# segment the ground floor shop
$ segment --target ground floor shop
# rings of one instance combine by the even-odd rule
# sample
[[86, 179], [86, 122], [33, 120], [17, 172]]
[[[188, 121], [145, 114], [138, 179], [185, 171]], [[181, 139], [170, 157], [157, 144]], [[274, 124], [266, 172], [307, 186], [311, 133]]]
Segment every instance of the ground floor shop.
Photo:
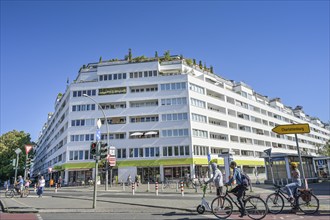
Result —
[[[117, 162], [117, 166], [108, 171], [108, 183], [112, 182], [114, 184], [125, 182], [138, 180], [142, 183], [147, 183], [162, 182], [166, 180], [180, 181], [188, 179], [187, 177], [194, 179], [200, 178], [201, 179], [209, 178], [212, 172], [210, 172], [207, 158], [184, 158], [180, 159], [176, 159], [142, 160], [125, 160]], [[46, 181], [47, 180], [53, 179], [56, 183], [61, 176], [62, 179], [62, 184], [70, 186], [75, 185], [85, 185], [94, 180], [95, 170], [95, 162], [88, 162], [86, 163], [70, 163], [54, 167], [52, 173], [45, 176]], [[263, 160], [243, 160], [240, 158], [235, 159], [238, 165], [254, 179], [255, 174], [262, 175], [265, 173], [264, 162]], [[97, 184], [104, 184], [106, 171], [100, 167], [98, 171]], [[217, 163], [221, 171], [226, 175], [223, 159], [214, 157], [212, 161]]]

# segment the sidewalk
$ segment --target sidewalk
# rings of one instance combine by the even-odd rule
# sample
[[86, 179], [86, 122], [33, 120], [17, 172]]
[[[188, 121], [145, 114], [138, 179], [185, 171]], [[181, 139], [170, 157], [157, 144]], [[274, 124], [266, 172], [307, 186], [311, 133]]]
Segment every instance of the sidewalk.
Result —
[[[93, 187], [65, 187], [58, 189], [56, 194], [54, 188], [46, 188], [43, 198], [37, 198], [32, 189], [28, 198], [4, 198], [4, 193], [2, 190], [0, 200], [5, 211], [18, 213], [35, 212], [108, 212], [122, 210], [123, 204], [133, 206], [136, 211], [140, 207], [152, 207], [195, 212], [197, 205], [201, 202], [202, 193], [200, 188], [196, 194], [195, 189], [184, 189], [184, 196], [181, 195], [181, 190], [176, 188], [170, 189], [163, 189], [159, 185], [158, 197], [155, 192], [155, 185], [149, 185], [149, 192], [147, 183], [136, 188], [135, 195], [132, 194], [132, 188], [126, 186], [124, 191], [122, 186], [109, 187], [109, 191], [105, 191], [105, 185], [98, 186], [96, 209], [92, 209], [93, 197]], [[330, 212], [330, 203], [329, 189], [330, 187], [328, 183], [311, 184], [309, 187], [315, 189], [314, 192], [319, 198], [321, 203], [320, 208], [320, 212]], [[248, 193], [259, 195], [264, 199], [273, 191], [272, 185], [255, 185], [252, 192]], [[211, 192], [208, 188], [206, 198], [210, 204], [215, 195], [215, 191]], [[127, 207], [126, 209], [122, 211], [127, 211]]]

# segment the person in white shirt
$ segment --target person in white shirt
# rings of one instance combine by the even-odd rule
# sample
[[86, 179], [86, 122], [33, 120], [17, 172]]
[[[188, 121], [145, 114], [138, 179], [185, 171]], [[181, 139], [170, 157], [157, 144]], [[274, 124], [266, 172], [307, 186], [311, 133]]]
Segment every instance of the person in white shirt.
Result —
[[40, 196], [38, 197], [42, 197], [43, 192], [45, 185], [45, 180], [43, 176], [41, 176], [38, 182], [38, 189], [37, 194]]

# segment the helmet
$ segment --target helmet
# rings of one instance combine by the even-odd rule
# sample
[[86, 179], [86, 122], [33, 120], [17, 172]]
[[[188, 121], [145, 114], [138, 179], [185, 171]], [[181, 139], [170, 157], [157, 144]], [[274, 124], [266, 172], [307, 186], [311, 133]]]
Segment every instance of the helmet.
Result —
[[298, 167], [298, 163], [296, 162], [291, 162], [291, 164], [290, 164], [293, 168], [297, 168]]

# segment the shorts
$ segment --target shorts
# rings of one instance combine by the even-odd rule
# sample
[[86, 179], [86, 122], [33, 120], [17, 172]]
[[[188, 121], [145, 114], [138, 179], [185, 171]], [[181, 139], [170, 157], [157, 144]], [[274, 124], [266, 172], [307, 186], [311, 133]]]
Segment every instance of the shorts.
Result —
[[222, 188], [224, 187], [221, 186], [219, 187], [217, 187], [216, 191], [217, 189], [217, 196], [223, 195], [222, 194]]

